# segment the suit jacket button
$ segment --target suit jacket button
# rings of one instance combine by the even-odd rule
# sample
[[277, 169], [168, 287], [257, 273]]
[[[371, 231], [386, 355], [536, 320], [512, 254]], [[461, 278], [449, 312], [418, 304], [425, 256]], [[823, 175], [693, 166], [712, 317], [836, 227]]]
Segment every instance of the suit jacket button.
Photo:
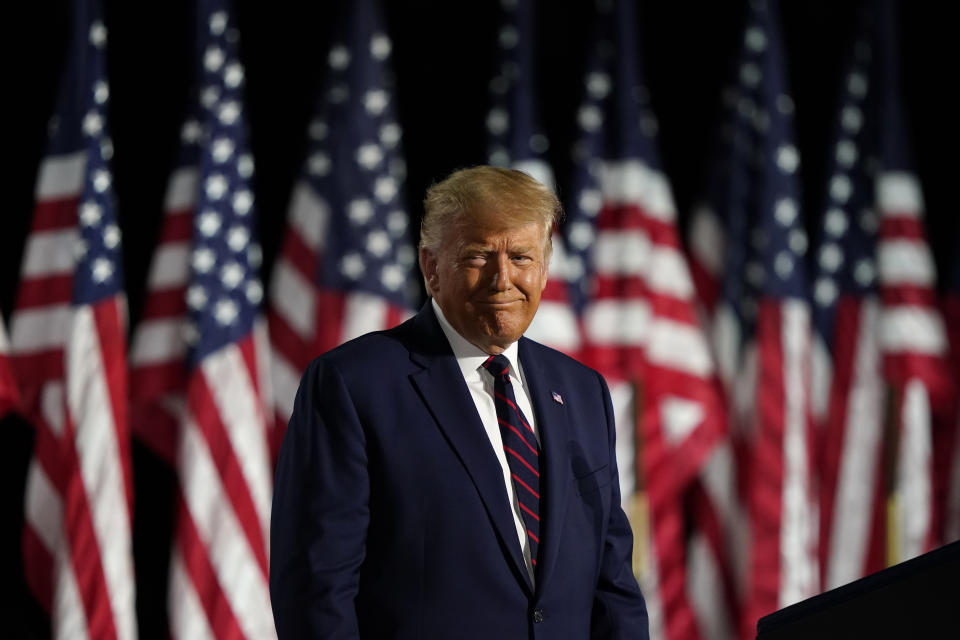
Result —
[[544, 619], [544, 614], [542, 609], [538, 608], [533, 611], [533, 619], [534, 623], [541, 623]]

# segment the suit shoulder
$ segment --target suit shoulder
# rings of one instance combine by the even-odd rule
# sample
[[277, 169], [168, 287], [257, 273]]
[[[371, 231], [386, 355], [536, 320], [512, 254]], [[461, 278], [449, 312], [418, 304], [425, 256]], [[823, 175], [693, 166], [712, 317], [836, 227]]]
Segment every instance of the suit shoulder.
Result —
[[383, 370], [384, 363], [399, 358], [407, 358], [409, 351], [407, 332], [411, 319], [390, 329], [371, 332], [352, 339], [314, 358], [307, 370], [332, 366], [344, 373], [356, 371], [361, 372], [373, 369]]
[[572, 375], [577, 377], [596, 378], [604, 379], [599, 372], [568, 355], [558, 350], [526, 338], [522, 338], [532, 355], [547, 366], [558, 371], [563, 371], [568, 375]]

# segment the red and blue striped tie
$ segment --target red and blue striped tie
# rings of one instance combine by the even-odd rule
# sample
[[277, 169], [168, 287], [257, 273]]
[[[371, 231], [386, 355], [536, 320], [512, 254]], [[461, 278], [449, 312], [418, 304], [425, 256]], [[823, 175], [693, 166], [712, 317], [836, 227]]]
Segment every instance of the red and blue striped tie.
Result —
[[540, 501], [539, 446], [533, 430], [517, 404], [509, 373], [509, 361], [504, 355], [497, 355], [489, 357], [484, 363], [483, 367], [493, 375], [494, 385], [495, 407], [504, 447], [523, 521], [526, 527], [530, 548], [531, 563], [536, 567], [540, 530], [539, 505]]

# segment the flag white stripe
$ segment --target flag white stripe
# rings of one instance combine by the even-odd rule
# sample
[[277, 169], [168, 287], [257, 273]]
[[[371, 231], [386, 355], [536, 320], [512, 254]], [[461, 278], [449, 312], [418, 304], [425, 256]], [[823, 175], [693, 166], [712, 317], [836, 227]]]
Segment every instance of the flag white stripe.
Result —
[[132, 556], [131, 515], [128, 510], [124, 476], [120, 461], [123, 453], [118, 442], [110, 390], [107, 386], [98, 329], [91, 307], [81, 306], [75, 311], [71, 338], [65, 353], [67, 370], [67, 396], [69, 409], [75, 428], [75, 440], [81, 475], [90, 510], [118, 637], [122, 640], [136, 638], [135, 597]]
[[26, 483], [25, 519], [52, 556], [62, 544], [63, 538], [63, 502], [61, 497], [40, 464], [34, 458], [29, 465]]
[[2, 316], [0, 316], [0, 355], [4, 355], [8, 354], [10, 350], [10, 346], [6, 331], [4, 322]]
[[877, 262], [880, 273], [880, 280], [884, 286], [909, 285], [916, 285], [926, 287], [933, 287], [936, 279], [935, 273], [936, 269], [931, 252], [924, 242], [906, 239], [880, 241], [877, 248]]
[[175, 548], [172, 554], [171, 563], [169, 589], [169, 609], [172, 637], [178, 640], [214, 640], [215, 636], [210, 626], [204, 610], [197, 595], [196, 589], [186, 572], [180, 552]]
[[388, 305], [384, 298], [364, 292], [351, 292], [345, 296], [344, 312], [342, 323], [343, 331], [340, 342], [344, 342], [370, 332], [386, 328], [387, 320]]
[[811, 394], [811, 402], [812, 414], [818, 423], [826, 419], [829, 407], [833, 375], [833, 367], [832, 356], [827, 345], [819, 334], [814, 334], [811, 356], [812, 377]]
[[77, 195], [81, 192], [83, 185], [84, 172], [86, 165], [87, 153], [85, 149], [75, 153], [61, 156], [50, 156], [44, 159], [40, 165], [35, 196], [37, 201], [56, 199]]
[[920, 379], [911, 379], [906, 385], [901, 413], [902, 419], [902, 430], [900, 436], [899, 454], [896, 467], [895, 492], [898, 511], [895, 524], [897, 545], [895, 562], [901, 562], [924, 553], [931, 522], [931, 501], [932, 491], [930, 474], [931, 462], [930, 406], [926, 388]]
[[130, 362], [136, 366], [144, 366], [154, 364], [161, 364], [178, 360], [184, 357], [186, 352], [186, 346], [183, 336], [183, 321], [181, 317], [143, 321], [139, 326], [134, 336], [133, 343], [130, 350]]
[[807, 425], [808, 389], [808, 363], [810, 329], [809, 312], [804, 302], [789, 299], [781, 305], [783, 312], [781, 334], [783, 338], [784, 397], [783, 484], [780, 541], [781, 572], [779, 605], [783, 607], [816, 594], [819, 579], [815, 562], [817, 520], [811, 493]]
[[64, 399], [64, 388], [63, 383], [58, 380], [45, 384], [40, 392], [40, 408], [42, 416], [50, 430], [58, 437], [62, 435], [64, 430], [65, 420], [64, 412], [65, 408]]
[[199, 172], [195, 167], [177, 168], [170, 177], [164, 200], [164, 210], [169, 211], [182, 211], [193, 207], [196, 201], [199, 183]]
[[907, 172], [888, 172], [880, 174], [877, 183], [877, 203], [883, 217], [907, 217], [919, 219], [925, 209], [921, 188], [914, 174]]
[[718, 517], [724, 538], [728, 546], [723, 552], [729, 554], [729, 565], [734, 573], [735, 585], [741, 595], [745, 592], [750, 565], [748, 560], [750, 551], [749, 518], [746, 504], [740, 500], [735, 479], [737, 471], [734, 453], [729, 441], [724, 441], [715, 450], [706, 463], [701, 476], [703, 487]]
[[556, 188], [554, 176], [552, 170], [548, 164], [539, 158], [518, 159], [510, 164], [512, 168], [526, 173], [536, 180], [550, 188], [553, 192]]
[[942, 319], [936, 311], [931, 308], [905, 305], [886, 309], [881, 319], [880, 330], [881, 347], [884, 352], [893, 355], [912, 352], [927, 355], [941, 356], [946, 350], [947, 346]]
[[[58, 640], [82, 640], [90, 637], [88, 631], [88, 622], [73, 568], [72, 563], [70, 545], [62, 544], [57, 546], [54, 562], [54, 588], [52, 608], [52, 637]], [[118, 635], [122, 636], [118, 628]]]
[[154, 290], [185, 286], [188, 282], [190, 271], [190, 242], [169, 242], [160, 245], [156, 250], [150, 276], [150, 288]]
[[647, 354], [649, 362], [703, 378], [709, 378], [714, 372], [711, 354], [705, 339], [699, 327], [676, 322], [658, 317], [651, 322], [649, 339], [647, 345]]
[[954, 437], [954, 448], [950, 467], [951, 471], [948, 489], [948, 504], [946, 520], [945, 543], [960, 540], [960, 414], [958, 416]]
[[295, 185], [291, 198], [290, 213], [288, 217], [290, 230], [301, 238], [304, 243], [313, 251], [317, 252], [323, 249], [327, 237], [330, 214], [330, 209], [325, 200], [317, 195], [306, 181], [300, 181]]
[[862, 577], [865, 566], [865, 557], [868, 549], [877, 466], [879, 461], [883, 430], [884, 385], [881, 374], [879, 346], [877, 342], [877, 327], [879, 323], [879, 305], [875, 299], [866, 299], [862, 305], [851, 385], [849, 392], [838, 478], [835, 496], [826, 570], [826, 588], [833, 588]]
[[652, 244], [651, 249], [649, 267], [649, 271], [646, 275], [646, 281], [651, 291], [658, 294], [667, 295], [685, 301], [691, 301], [695, 294], [693, 284], [685, 257], [674, 247]]
[[243, 473], [244, 480], [260, 519], [260, 525], [266, 541], [269, 527], [269, 518], [271, 499], [271, 482], [266, 425], [263, 407], [259, 404], [251, 374], [239, 349], [235, 344], [231, 343], [215, 353], [203, 359], [201, 366], [232, 447]]
[[701, 637], [713, 640], [732, 640], [736, 638], [735, 627], [730, 618], [728, 608], [724, 603], [724, 586], [721, 576], [721, 570], [713, 550], [703, 535], [696, 533], [690, 537], [688, 553], [688, 594], [695, 612]]
[[608, 384], [614, 415], [616, 434], [615, 453], [618, 466], [618, 473], [620, 484], [622, 505], [625, 510], [629, 509], [636, 486], [636, 417], [635, 394], [633, 384], [629, 382], [608, 380]]
[[272, 382], [274, 387], [276, 412], [286, 420], [292, 415], [296, 393], [299, 387], [300, 376], [301, 372], [275, 351], [271, 358]]
[[741, 327], [735, 312], [725, 300], [720, 303], [714, 316], [712, 325], [710, 329], [710, 339], [713, 346], [719, 375], [729, 395], [738, 387], [743, 386], [753, 389], [752, 385], [740, 378], [741, 382], [737, 383], [740, 362], [739, 358], [741, 347]]
[[[270, 375], [271, 346], [269, 340], [269, 327], [265, 316], [260, 312], [254, 320], [253, 336], [254, 352], [256, 369], [254, 373], [259, 391], [259, 396], [261, 400], [261, 407], [268, 430], [274, 428], [275, 417], [273, 413], [275, 404], [273, 382]], [[265, 454], [269, 454], [270, 447], [265, 443]], [[272, 488], [272, 475], [270, 475], [270, 483]], [[269, 532], [269, 525], [266, 531]], [[269, 544], [266, 550], [269, 551]]]
[[661, 422], [665, 440], [671, 447], [676, 447], [693, 432], [698, 425], [702, 423], [706, 416], [703, 404], [698, 400], [691, 400], [685, 397], [664, 394], [659, 405]]
[[659, 570], [657, 562], [658, 554], [656, 550], [656, 541], [653, 534], [652, 526], [648, 526], [647, 531], [638, 533], [638, 537], [648, 541], [643, 558], [646, 570], [639, 577], [639, 581], [647, 609], [650, 640], [668, 640], [666, 633], [666, 626], [667, 620], [664, 613], [661, 596]]
[[64, 347], [64, 337], [68, 332], [72, 311], [70, 304], [50, 305], [29, 309], [21, 309], [13, 316], [11, 330], [11, 349], [14, 354], [24, 355], [39, 351]]
[[525, 333], [526, 337], [562, 350], [573, 351], [580, 347], [580, 336], [576, 318], [570, 306], [566, 303], [549, 300], [541, 300], [536, 315]]
[[692, 214], [690, 235], [691, 253], [702, 266], [712, 275], [718, 279], [723, 270], [724, 258], [724, 232], [721, 224], [714, 211], [706, 206], [702, 206]]
[[220, 586], [245, 636], [249, 638], [274, 638], [275, 634], [272, 617], [264, 604], [269, 602], [269, 594], [263, 574], [227, 497], [218, 472], [212, 461], [210, 451], [193, 419], [190, 415], [185, 424], [179, 449], [178, 467], [184, 499], [201, 541], [205, 545]]
[[651, 242], [649, 237], [645, 232], [635, 229], [628, 230], [604, 230], [597, 234], [593, 250], [593, 259], [595, 271], [599, 275], [626, 276], [646, 277], [650, 271], [651, 257]]
[[314, 328], [316, 321], [316, 300], [313, 285], [301, 275], [299, 271], [287, 260], [281, 257], [277, 262], [273, 272], [271, 298], [273, 311], [283, 318], [296, 332], [303, 339], [310, 339], [314, 334]]
[[594, 344], [616, 344], [630, 346], [644, 346], [647, 342], [651, 317], [650, 304], [644, 300], [612, 300], [597, 300], [589, 304], [584, 313], [584, 325], [587, 336]]
[[668, 180], [661, 172], [652, 169], [639, 160], [625, 160], [623, 161], [605, 161], [600, 164], [599, 179], [600, 187], [605, 201], [615, 204], [638, 204], [650, 218], [668, 222], [675, 221], [676, 210]]
[[76, 265], [74, 254], [80, 236], [74, 226], [66, 229], [45, 231], [32, 233], [28, 238], [24, 252], [24, 258], [22, 267], [21, 280], [40, 277], [51, 276], [71, 275]]

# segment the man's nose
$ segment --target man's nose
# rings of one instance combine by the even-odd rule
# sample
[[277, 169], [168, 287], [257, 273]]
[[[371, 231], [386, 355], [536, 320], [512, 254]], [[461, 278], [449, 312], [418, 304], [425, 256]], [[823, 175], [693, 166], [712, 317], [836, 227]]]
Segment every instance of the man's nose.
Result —
[[509, 290], [512, 285], [512, 279], [511, 274], [512, 264], [509, 255], [503, 254], [498, 254], [495, 261], [495, 270], [492, 277], [492, 284], [493, 288], [499, 291]]

